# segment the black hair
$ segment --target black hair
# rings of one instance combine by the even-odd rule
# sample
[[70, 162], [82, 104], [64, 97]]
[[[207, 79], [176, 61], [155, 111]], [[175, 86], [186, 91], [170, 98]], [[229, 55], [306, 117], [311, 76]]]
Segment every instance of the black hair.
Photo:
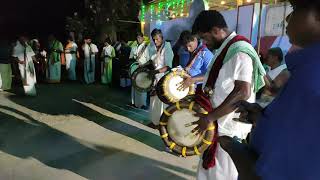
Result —
[[162, 31], [161, 30], [156, 28], [157, 29], [152, 30], [151, 35], [152, 38], [156, 36], [157, 35], [161, 35], [162, 38], [163, 36]]
[[273, 55], [271, 56], [276, 56], [277, 57], [279, 62], [282, 62], [283, 58], [283, 52], [280, 47], [275, 47], [277, 48], [272, 48], [268, 50], [268, 54]]
[[320, 1], [318, 0], [303, 0], [305, 1], [299, 0], [289, 0], [289, 1], [295, 11], [297, 9], [302, 9], [306, 10], [313, 9], [317, 11], [317, 13], [320, 13]]
[[196, 18], [193, 25], [192, 30], [193, 33], [199, 33], [199, 32], [203, 33], [211, 31], [211, 30], [213, 27], [222, 28], [228, 28], [227, 24], [222, 14], [219, 12], [215, 10], [205, 10], [201, 12]]
[[198, 39], [196, 35], [191, 33], [190, 31], [183, 31], [180, 36], [181, 38], [181, 43], [184, 45], [188, 44], [189, 42], [194, 41], [195, 38]]
[[85, 32], [83, 37], [84, 41], [86, 39], [92, 39], [92, 37], [90, 33], [86, 32]]
[[108, 36], [105, 40], [105, 42], [107, 42], [110, 46], [111, 44], [111, 40]]
[[144, 37], [143, 33], [139, 32], [137, 32], [136, 35], [136, 37]]
[[72, 35], [68, 35], [68, 36], [67, 40], [74, 41], [75, 41], [74, 37]]

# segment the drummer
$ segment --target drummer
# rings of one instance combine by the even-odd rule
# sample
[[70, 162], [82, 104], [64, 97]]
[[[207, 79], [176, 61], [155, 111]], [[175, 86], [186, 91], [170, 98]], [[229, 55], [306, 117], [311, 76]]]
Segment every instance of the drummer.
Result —
[[[135, 67], [132, 67], [129, 69], [130, 72], [135, 70], [134, 69], [130, 69], [132, 68], [136, 68], [143, 65], [148, 61], [147, 56], [147, 50], [146, 50], [148, 45], [146, 41], [144, 41], [144, 37], [142, 33], [140, 32], [138, 32], [136, 36], [137, 45], [133, 47], [132, 47], [129, 59], [133, 59], [139, 64]], [[131, 104], [128, 105], [134, 107], [135, 107], [143, 109], [147, 109], [147, 93], [143, 92], [136, 91], [132, 85], [131, 92]]]
[[[205, 39], [206, 43], [210, 49], [217, 49], [216, 59], [212, 61], [209, 69], [206, 75], [204, 89], [214, 93], [210, 96], [210, 100], [214, 109], [207, 116], [203, 117], [196, 123], [199, 126], [193, 131], [202, 132], [206, 130], [208, 122], [213, 122], [217, 121], [218, 127], [217, 131], [219, 136], [228, 136], [240, 140], [246, 139], [247, 135], [251, 130], [251, 125], [232, 120], [240, 115], [235, 112], [235, 103], [241, 100], [246, 100], [250, 102], [255, 102], [255, 93], [264, 86], [263, 76], [266, 75], [258, 55], [248, 40], [243, 37], [236, 34], [235, 32], [229, 31], [227, 24], [223, 16], [220, 12], [213, 10], [201, 12], [196, 19], [193, 26], [193, 32], [195, 32]], [[213, 142], [210, 148], [207, 149], [200, 161], [197, 176], [197, 180], [208, 180], [212, 179], [219, 180], [238, 180], [238, 171], [229, 155], [221, 147], [219, 143]]]
[[191, 76], [185, 79], [179, 88], [181, 89], [185, 89], [189, 87], [193, 84], [201, 84], [204, 80], [204, 75], [206, 74], [208, 67], [214, 56], [211, 51], [207, 48], [205, 44], [202, 43], [197, 35], [193, 34], [189, 31], [184, 31], [182, 34], [182, 42], [183, 44], [190, 54], [190, 57], [188, 62], [185, 68], [186, 72]]
[[[156, 83], [164, 76], [165, 72], [172, 68], [173, 58], [173, 52], [170, 43], [165, 41], [161, 30], [159, 29], [154, 29], [151, 33], [152, 41], [153, 39], [154, 45], [152, 44], [151, 43], [148, 47], [148, 59], [151, 59], [153, 64], [155, 68], [156, 69], [152, 71], [153, 76], [154, 74], [156, 78], [155, 84]], [[159, 99], [154, 90], [150, 94], [150, 101], [151, 121], [152, 121], [148, 126], [152, 128], [158, 128], [161, 115], [162, 114], [165, 107], [164, 108], [164, 103]]]

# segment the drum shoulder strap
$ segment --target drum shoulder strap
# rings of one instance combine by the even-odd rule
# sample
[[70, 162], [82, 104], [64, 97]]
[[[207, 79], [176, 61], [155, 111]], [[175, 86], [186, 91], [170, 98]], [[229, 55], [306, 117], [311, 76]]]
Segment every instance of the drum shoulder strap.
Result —
[[145, 51], [147, 47], [147, 45], [145, 44], [138, 53], [137, 55], [137, 59], [135, 60], [139, 60]]
[[228, 51], [231, 45], [237, 42], [241, 41], [245, 41], [249, 43], [251, 42], [246, 38], [245, 37], [240, 35], [236, 35], [233, 39], [230, 40], [218, 56], [215, 61], [210, 71], [208, 79], [206, 84], [205, 87], [207, 87], [211, 89], [213, 89], [215, 85], [217, 79], [220, 71], [223, 65], [223, 62]]
[[187, 65], [186, 68], [191, 68], [193, 65], [195, 61], [200, 54], [206, 47], [207, 46], [203, 45], [199, 48], [197, 49], [199, 50], [197, 50], [193, 53], [191, 55]]

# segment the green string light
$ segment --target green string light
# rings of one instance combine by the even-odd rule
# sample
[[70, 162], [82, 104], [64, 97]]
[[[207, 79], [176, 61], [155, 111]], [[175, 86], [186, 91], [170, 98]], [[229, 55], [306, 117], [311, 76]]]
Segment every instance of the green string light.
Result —
[[[164, 0], [157, 3], [158, 4], [151, 4], [148, 6], [147, 4], [147, 6], [143, 4], [141, 7], [141, 20], [145, 21], [145, 17], [146, 9], [150, 12], [150, 20], [152, 21], [154, 16], [155, 16], [159, 19], [161, 19], [161, 13], [164, 9], [166, 11], [171, 10], [175, 16], [184, 16], [184, 13], [185, 5], [190, 6], [188, 5], [192, 3], [192, 0]], [[156, 9], [155, 10], [155, 5], [156, 5]]]

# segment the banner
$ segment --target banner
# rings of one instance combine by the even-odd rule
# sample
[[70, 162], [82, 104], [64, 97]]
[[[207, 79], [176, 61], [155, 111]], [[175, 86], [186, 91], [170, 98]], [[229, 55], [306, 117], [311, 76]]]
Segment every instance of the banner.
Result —
[[270, 5], [267, 9], [266, 17], [265, 32], [264, 36], [281, 36], [286, 35], [286, 27], [287, 23], [286, 22], [286, 18], [292, 11], [293, 10], [289, 3], [285, 2], [286, 3], [283, 3], [275, 5]]

